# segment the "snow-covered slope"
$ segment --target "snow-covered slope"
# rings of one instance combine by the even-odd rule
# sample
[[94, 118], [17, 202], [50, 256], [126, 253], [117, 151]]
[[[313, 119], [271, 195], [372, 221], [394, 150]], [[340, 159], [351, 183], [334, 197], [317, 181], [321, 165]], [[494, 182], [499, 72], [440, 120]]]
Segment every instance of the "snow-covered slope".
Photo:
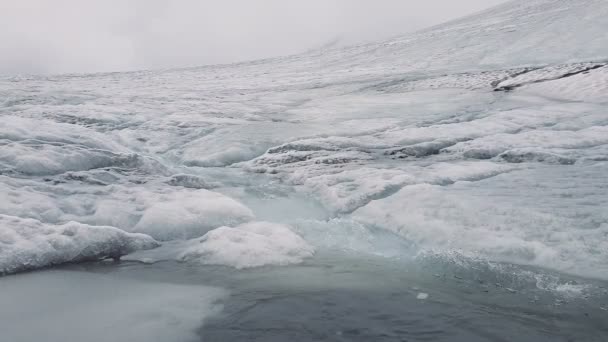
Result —
[[[110, 226], [129, 232], [146, 233], [159, 240], [193, 240], [171, 246], [189, 246], [206, 234], [213, 241], [187, 253], [173, 253], [177, 259], [244, 267], [295, 262], [312, 255], [313, 248], [329, 248], [316, 234], [329, 231], [333, 241], [349, 238], [352, 226], [366, 227], [366, 251], [383, 255], [383, 244], [373, 245], [373, 232], [384, 228], [412, 247], [403, 254], [461, 254], [486, 260], [531, 265], [589, 277], [608, 279], [608, 171], [608, 0], [537, 0], [511, 2], [475, 15], [385, 42], [239, 64], [176, 70], [40, 77], [13, 77], [0, 80], [0, 213], [55, 226], [73, 221], [92, 226]], [[269, 236], [241, 228], [255, 221], [269, 221], [262, 231], [273, 231]], [[357, 244], [332, 247], [357, 250]]]
[[389, 41], [326, 51], [317, 55], [297, 56], [293, 59], [309, 59], [309, 64], [318, 62], [323, 69], [330, 69], [337, 72], [359, 72], [364, 70], [376, 73], [451, 71], [464, 68], [469, 71], [474, 67], [482, 69], [494, 69], [518, 66], [606, 59], [606, 44], [608, 25], [606, 18], [608, 11], [605, 0], [539, 0], [519, 1], [515, 0], [465, 18], [456, 20], [412, 34], [394, 38]]

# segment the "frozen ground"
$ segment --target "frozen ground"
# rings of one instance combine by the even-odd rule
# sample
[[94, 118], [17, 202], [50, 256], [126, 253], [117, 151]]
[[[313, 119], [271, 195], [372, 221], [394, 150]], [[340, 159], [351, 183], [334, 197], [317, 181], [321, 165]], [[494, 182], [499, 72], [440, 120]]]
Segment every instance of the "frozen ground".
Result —
[[606, 306], [608, 273], [608, 40], [608, 3], [604, 0], [537, 0], [511, 2], [479, 14], [382, 43], [310, 52], [306, 54], [240, 64], [175, 70], [81, 75], [3, 77], [0, 82], [0, 272], [11, 272], [67, 262], [113, 257], [162, 243], [161, 247], [132, 254], [122, 259], [205, 269], [219, 264], [240, 269], [270, 265], [290, 265], [319, 259], [319, 253], [344, 253], [345, 257], [331, 260], [345, 263], [352, 256], [373, 256], [410, 265], [431, 263], [448, 275], [465, 268], [464, 277], [472, 281], [482, 274], [500, 278], [504, 273], [546, 280], [533, 282], [539, 290], [551, 293], [564, 291], [583, 300], [600, 315]]

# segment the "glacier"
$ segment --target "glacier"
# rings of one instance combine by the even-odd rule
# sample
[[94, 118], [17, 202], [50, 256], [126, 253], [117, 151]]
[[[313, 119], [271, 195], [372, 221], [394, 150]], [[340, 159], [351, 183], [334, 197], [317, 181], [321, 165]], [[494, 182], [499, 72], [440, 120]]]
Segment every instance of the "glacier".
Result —
[[[72, 221], [91, 226], [108, 226], [166, 241], [196, 239], [216, 228], [259, 220], [291, 225], [302, 219], [323, 220], [347, 219], [396, 232], [420, 250], [460, 251], [496, 261], [532, 265], [586, 277], [608, 279], [607, 218], [604, 214], [608, 133], [605, 112], [608, 90], [605, 0], [569, 1], [539, 0], [510, 2], [478, 14], [384, 42], [311, 51], [304, 54], [237, 64], [173, 70], [98, 74], [4, 77], [0, 83], [2, 125], [0, 129], [0, 186], [4, 195], [0, 203], [0, 214], [38, 220], [44, 225], [60, 225]], [[274, 215], [268, 205], [281, 205]]]
[[[527, 293], [523, 306], [550, 298], [557, 307], [566, 300], [601, 315], [608, 307], [608, 95], [608, 2], [604, 0], [516, 0], [470, 16], [382, 42], [314, 50], [301, 54], [235, 64], [179, 69], [93, 74], [3, 76], [0, 84], [0, 273], [12, 273], [66, 263], [123, 257], [121, 264], [98, 263], [103, 270], [114, 267], [150, 277], [148, 269], [156, 266], [165, 274], [216, 279], [211, 286], [235, 288], [234, 279], [247, 279], [256, 285], [266, 276], [274, 286], [291, 277], [308, 285], [288, 284], [297, 288], [310, 286], [330, 269], [387, 279], [392, 285], [405, 267], [429, 288], [411, 290], [429, 295], [425, 303], [442, 300], [432, 288], [448, 278], [488, 294], [488, 283], [495, 283], [496, 297]], [[359, 264], [393, 273], [382, 275], [358, 268]], [[602, 336], [605, 313], [591, 331]], [[352, 290], [352, 278], [331, 286]], [[182, 275], [184, 268], [197, 276]]]

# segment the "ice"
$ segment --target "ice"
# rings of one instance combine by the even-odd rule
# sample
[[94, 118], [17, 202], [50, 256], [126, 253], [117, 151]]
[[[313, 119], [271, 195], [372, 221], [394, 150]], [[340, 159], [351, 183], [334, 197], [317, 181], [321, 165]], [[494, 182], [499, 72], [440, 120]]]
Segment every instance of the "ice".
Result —
[[5, 176], [6, 183], [0, 182], [0, 188], [8, 195], [0, 200], [0, 213], [32, 218], [46, 222], [57, 224], [69, 221], [76, 221], [91, 225], [113, 226], [129, 232], [145, 233], [159, 240], [188, 239], [201, 236], [211, 229], [224, 225], [233, 225], [252, 220], [254, 216], [250, 209], [236, 200], [213, 191], [170, 186], [161, 181], [147, 186], [128, 184], [117, 184], [109, 185], [89, 181], [85, 178], [73, 177], [69, 181], [54, 185], [45, 182], [41, 184], [37, 182], [9, 179]]
[[203, 189], [210, 189], [219, 186], [219, 183], [210, 183], [204, 180], [206, 179], [196, 175], [182, 174], [177, 174], [172, 176], [171, 176], [167, 183], [174, 186], [181, 186], [186, 188]]
[[[53, 145], [74, 145], [87, 147], [92, 149], [107, 150], [117, 150], [121, 152], [127, 151], [99, 132], [80, 125], [75, 125], [53, 120], [53, 118], [38, 117], [34, 118], [14, 116], [11, 116], [11, 120], [4, 120], [2, 126], [0, 126], [0, 139], [17, 143], [29, 141], [43, 143], [50, 143]], [[22, 114], [18, 109], [6, 106]], [[44, 126], [44, 130], [38, 129]]]
[[93, 260], [110, 257], [116, 258], [140, 249], [149, 249], [161, 245], [149, 236], [142, 234], [130, 234], [113, 227], [93, 226], [72, 222], [61, 225], [49, 225], [33, 219], [27, 219], [5, 215], [0, 215], [0, 275], [10, 273], [46, 267], [63, 263]]
[[77, 146], [72, 146], [60, 144], [56, 145], [46, 142], [33, 141], [31, 142], [23, 142], [19, 144], [12, 143], [4, 144], [0, 153], [0, 163], [4, 165], [4, 168], [22, 174], [39, 176], [60, 174], [69, 171], [77, 171], [116, 166], [126, 166], [135, 164], [139, 161], [136, 155], [122, 154], [116, 154], [102, 150], [93, 150]]
[[[202, 189], [195, 191], [164, 195], [157, 199], [151, 198], [145, 199], [153, 203], [143, 212], [142, 217], [132, 229], [126, 229], [148, 234], [159, 240], [187, 239], [201, 236], [211, 229], [225, 225], [232, 225], [251, 220], [255, 217], [250, 209], [235, 200], [223, 195]], [[106, 213], [98, 214], [103, 217]]]
[[314, 253], [314, 248], [291, 230], [289, 226], [267, 222], [251, 222], [233, 228], [229, 227], [220, 227], [209, 232], [204, 236], [197, 240], [180, 255], [180, 259], [186, 261], [196, 261], [203, 264], [231, 266], [239, 269], [271, 265], [284, 265], [302, 262], [304, 258], [311, 257]]
[[420, 292], [416, 297], [417, 299], [422, 300], [428, 299], [429, 295], [426, 293]]
[[[603, 193], [606, 185], [606, 177], [599, 178], [605, 165], [575, 167], [543, 168], [516, 171], [475, 182], [458, 182], [448, 187], [425, 184], [407, 186], [391, 197], [372, 202], [354, 212], [352, 216], [355, 220], [393, 231], [418, 245], [422, 250], [465, 251], [493, 260], [545, 267], [582, 276], [607, 279], [608, 269], [605, 262], [607, 247], [604, 237], [607, 232], [606, 215], [601, 207], [608, 199]], [[574, 175], [581, 178], [578, 183], [568, 184], [563, 181]], [[553, 176], [542, 178], [538, 176], [549, 172]]]
[[[42, 227], [61, 227], [71, 221], [90, 226], [110, 226], [125, 232], [145, 233], [164, 243], [163, 249], [149, 253], [147, 260], [176, 259], [188, 249], [187, 259], [241, 267], [300, 262], [312, 252], [348, 250], [388, 257], [405, 257], [427, 251], [448, 256], [455, 252], [484, 260], [537, 267], [608, 280], [608, 259], [605, 242], [608, 139], [606, 108], [608, 6], [605, 0], [523, 0], [510, 2], [477, 14], [383, 42], [334, 48], [240, 64], [168, 70], [101, 74], [0, 78], [0, 214], [39, 221]], [[258, 230], [256, 221], [269, 221], [267, 231]]]
[[179, 261], [202, 265], [219, 265], [232, 267], [238, 269], [252, 268], [264, 266], [282, 266], [292, 264], [297, 264], [314, 255], [315, 248], [295, 232], [292, 226], [284, 224], [261, 221], [254, 221], [231, 227], [225, 226], [214, 229], [210, 231], [202, 237], [188, 240], [178, 240], [166, 242], [161, 247], [151, 250], [141, 250], [126, 256], [123, 260], [137, 261], [147, 263], [153, 263], [161, 261]]
[[604, 103], [608, 102], [608, 66], [604, 65], [603, 67], [574, 75], [569, 77], [527, 85], [521, 91], [527, 93], [563, 101], [576, 101], [594, 103]]
[[116, 341], [147, 342], [157, 342], [178, 341], [187, 342], [200, 340], [197, 331], [207, 318], [219, 312], [223, 306], [218, 302], [228, 294], [220, 288], [136, 280], [116, 274], [108, 275], [71, 271], [45, 271], [0, 279], [0, 322], [2, 322], [2, 340], [14, 342], [39, 341], [57, 342], [74, 341], [109, 342]]
[[515, 134], [497, 134], [457, 144], [446, 150], [462, 152], [466, 157], [473, 158], [488, 159], [498, 156], [503, 159], [509, 161], [509, 156], [513, 156], [524, 153], [523, 149], [528, 152], [539, 151], [535, 154], [539, 156], [550, 154], [554, 150], [556, 155], [563, 154], [572, 156], [572, 158], [583, 157], [590, 152], [592, 148], [604, 145], [608, 142], [608, 128], [601, 126], [595, 126], [593, 127], [581, 129], [577, 131], [545, 129], [523, 132]]
[[599, 63], [590, 62], [586, 63], [577, 63], [542, 67], [530, 68], [526, 68], [515, 72], [496, 83], [495, 91], [506, 90], [512, 90], [516, 88], [531, 84], [553, 81], [578, 75], [579, 74], [586, 74], [593, 70], [603, 67], [604, 63]]

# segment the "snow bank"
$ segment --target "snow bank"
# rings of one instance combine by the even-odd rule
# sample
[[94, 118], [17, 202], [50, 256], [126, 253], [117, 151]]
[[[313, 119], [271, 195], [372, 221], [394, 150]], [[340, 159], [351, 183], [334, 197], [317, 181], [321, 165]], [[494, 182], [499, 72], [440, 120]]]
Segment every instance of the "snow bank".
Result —
[[257, 267], [267, 265], [284, 265], [302, 262], [304, 258], [311, 257], [314, 251], [313, 247], [292, 231], [289, 226], [268, 222], [252, 222], [232, 228], [228, 227], [221, 227], [211, 231], [201, 238], [196, 240], [194, 244], [181, 254], [180, 259], [186, 261], [195, 260], [204, 264], [232, 266], [238, 269]]
[[92, 260], [108, 257], [118, 257], [140, 249], [147, 249], [160, 246], [155, 240], [145, 234], [130, 234], [114, 227], [93, 226], [72, 222], [61, 225], [46, 224], [34, 219], [27, 219], [5, 215], [0, 215], [0, 274], [12, 273], [64, 263]]

